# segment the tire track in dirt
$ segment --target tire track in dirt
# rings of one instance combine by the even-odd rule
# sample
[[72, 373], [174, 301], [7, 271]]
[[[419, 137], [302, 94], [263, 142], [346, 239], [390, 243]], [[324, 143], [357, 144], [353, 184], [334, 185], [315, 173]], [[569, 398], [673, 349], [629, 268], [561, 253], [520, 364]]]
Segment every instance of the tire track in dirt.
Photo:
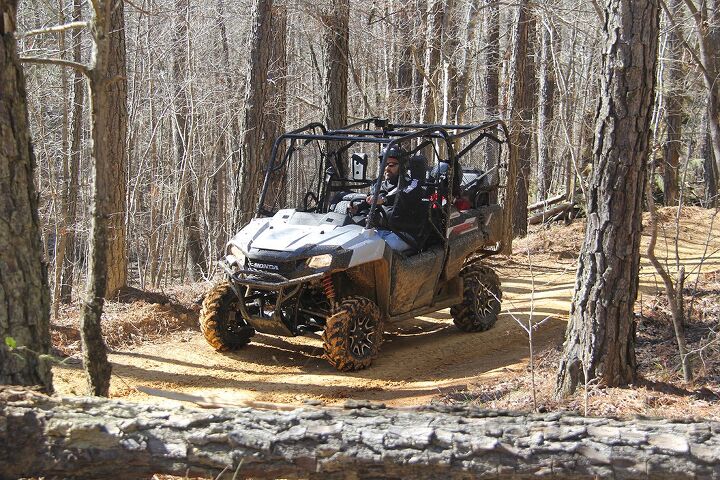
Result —
[[[380, 356], [369, 369], [350, 373], [338, 373], [322, 357], [322, 342], [317, 338], [300, 337], [286, 338], [256, 335], [250, 344], [237, 352], [217, 353], [207, 344], [199, 332], [181, 332], [173, 334], [163, 343], [150, 344], [111, 353], [115, 375], [112, 380], [111, 396], [145, 402], [150, 397], [135, 390], [136, 385], [202, 396], [209, 402], [240, 404], [249, 400], [297, 404], [307, 400], [318, 400], [331, 404], [351, 399], [378, 401], [397, 406], [426, 403], [439, 394], [465, 389], [469, 385], [498, 380], [526, 369], [529, 352], [526, 334], [518, 323], [545, 321], [534, 333], [535, 351], [562, 343], [574, 285], [576, 248], [582, 240], [582, 228], [576, 225], [569, 228], [553, 228], [516, 243], [514, 257], [495, 260], [493, 264], [501, 279], [503, 291], [503, 310], [495, 327], [485, 333], [463, 333], [455, 329], [448, 309], [389, 326]], [[703, 273], [720, 269], [720, 229], [715, 225], [709, 246], [705, 245], [710, 215], [703, 210], [689, 215], [681, 230], [680, 254], [688, 271], [700, 264], [705, 250], [712, 255], [703, 261]], [[58, 365], [54, 370], [56, 390], [62, 394], [83, 394], [84, 381], [79, 364]], [[641, 271], [641, 295], [651, 295], [662, 285], [647, 261], [643, 260]], [[673, 235], [666, 232], [669, 238], [658, 242], [658, 257], [671, 259], [675, 249]], [[647, 242], [646, 235], [643, 239], [642, 253]]]

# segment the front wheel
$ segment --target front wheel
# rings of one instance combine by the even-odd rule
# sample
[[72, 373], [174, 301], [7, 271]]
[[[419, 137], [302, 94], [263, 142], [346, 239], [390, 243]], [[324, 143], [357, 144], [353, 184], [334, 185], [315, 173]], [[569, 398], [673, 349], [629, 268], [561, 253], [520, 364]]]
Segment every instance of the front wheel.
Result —
[[368, 367], [379, 352], [379, 348], [383, 339], [383, 329], [379, 310], [375, 303], [364, 297], [354, 296], [343, 299], [335, 313], [327, 319], [323, 337], [325, 357], [338, 371], [354, 371]]
[[201, 331], [209, 344], [217, 351], [226, 351], [235, 350], [249, 343], [251, 338], [255, 333], [253, 328], [249, 326], [237, 309], [236, 304], [238, 298], [228, 282], [224, 282], [217, 285], [208, 293], [203, 301], [199, 319]]
[[496, 323], [500, 310], [502, 294], [499, 277], [493, 270], [488, 267], [472, 264], [463, 269], [460, 274], [464, 283], [463, 301], [451, 308], [450, 312], [457, 327], [461, 330], [467, 332], [478, 332], [488, 330]]

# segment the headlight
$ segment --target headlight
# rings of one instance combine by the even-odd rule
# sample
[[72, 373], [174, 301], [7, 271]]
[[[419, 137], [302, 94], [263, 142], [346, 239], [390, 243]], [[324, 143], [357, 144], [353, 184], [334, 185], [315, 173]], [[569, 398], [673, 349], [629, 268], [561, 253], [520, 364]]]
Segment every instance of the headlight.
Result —
[[324, 255], [319, 255], [309, 258], [306, 263], [308, 267], [313, 268], [322, 268], [330, 266], [332, 262], [332, 255], [328, 254], [322, 254]]
[[[234, 245], [230, 245], [229, 249], [229, 256], [233, 256], [236, 264], [241, 268], [245, 268], [245, 262], [246, 258], [242, 251], [238, 247]], [[229, 260], [232, 262], [232, 259]]]

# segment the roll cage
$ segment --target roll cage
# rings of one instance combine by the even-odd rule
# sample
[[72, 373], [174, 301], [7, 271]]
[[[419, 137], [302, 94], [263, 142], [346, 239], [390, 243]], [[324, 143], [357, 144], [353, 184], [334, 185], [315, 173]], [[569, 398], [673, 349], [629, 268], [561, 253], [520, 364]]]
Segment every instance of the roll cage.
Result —
[[[373, 117], [361, 120], [331, 131], [321, 123], [311, 123], [282, 135], [275, 140], [267, 166], [256, 212], [257, 216], [272, 216], [281, 208], [292, 207], [305, 212], [328, 213], [334, 192], [366, 190], [376, 199], [382, 180], [388, 153], [380, 154], [384, 146], [386, 152], [397, 145], [407, 153], [401, 161], [403, 169], [407, 169], [408, 158], [433, 156], [436, 164], [446, 164], [443, 182], [452, 187], [458, 183], [466, 187], [464, 180], [459, 182], [456, 176], [465, 174], [467, 170], [479, 172], [474, 178], [475, 183], [483, 179], [491, 193], [491, 202], [497, 202], [497, 191], [500, 186], [500, 168], [507, 165], [501, 162], [503, 145], [508, 142], [509, 134], [505, 123], [499, 120], [488, 121], [475, 125], [431, 124], [391, 124], [387, 120]], [[441, 198], [436, 195], [434, 208], [440, 216], [440, 224], [446, 225], [457, 196], [463, 192], [451, 187], [443, 190]], [[372, 158], [368, 154], [348, 157], [351, 147], [377, 148], [376, 178], [367, 177], [367, 171]], [[376, 202], [372, 202], [365, 224], [368, 228], [377, 227]], [[349, 175], [348, 160], [366, 164], [361, 173]], [[427, 169], [422, 183], [437, 193], [437, 178], [428, 178], [431, 170]], [[481, 142], [496, 146], [496, 150], [490, 149], [478, 153]], [[310, 147], [312, 152], [304, 157], [302, 152]]]

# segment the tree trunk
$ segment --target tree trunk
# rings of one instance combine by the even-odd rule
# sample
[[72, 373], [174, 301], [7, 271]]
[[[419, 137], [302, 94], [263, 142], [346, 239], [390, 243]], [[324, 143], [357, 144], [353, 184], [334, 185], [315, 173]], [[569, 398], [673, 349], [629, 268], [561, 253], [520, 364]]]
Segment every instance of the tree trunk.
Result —
[[[663, 190], [664, 194], [664, 204], [670, 206], [677, 205], [679, 196], [678, 179], [678, 169], [682, 138], [682, 126], [684, 99], [683, 73], [681, 68], [682, 58], [682, 50], [679, 37], [680, 33], [675, 26], [670, 26], [667, 35], [667, 49], [669, 53], [665, 68], [667, 72], [667, 84], [665, 101], [666, 109], [667, 136], [664, 148]], [[671, 12], [678, 12], [681, 0], [670, 0], [668, 7]]]
[[[287, 98], [286, 99], [288, 70], [287, 59], [287, 11], [285, 5], [277, 5], [273, 7], [272, 18], [272, 36], [269, 66], [268, 71], [268, 90], [265, 108], [265, 120], [263, 124], [263, 136], [266, 140], [262, 145], [260, 156], [264, 163], [268, 162], [271, 156], [274, 142], [285, 130]], [[282, 186], [275, 180], [269, 187], [269, 192], [275, 192]], [[282, 158], [284, 152], [279, 151], [276, 158]], [[276, 198], [278, 194], [272, 193], [269, 197]]]
[[189, 40], [188, 24], [190, 19], [189, 4], [188, 0], [176, 0], [175, 5], [177, 17], [174, 32], [174, 45], [173, 70], [176, 105], [175, 110], [175, 146], [176, 160], [181, 176], [179, 191], [179, 198], [182, 209], [182, 222], [185, 238], [188, 257], [189, 274], [192, 281], [198, 280], [203, 273], [207, 273], [207, 264], [203, 251], [203, 243], [198, 216], [195, 183], [195, 179], [192, 174], [193, 169], [189, 167], [192, 161], [192, 153], [189, 149], [191, 132], [191, 128], [189, 124], [190, 110], [190, 97], [187, 90], [190, 84], [188, 72]]
[[397, 19], [400, 29], [396, 32], [399, 49], [396, 67], [396, 84], [397, 92], [396, 101], [397, 105], [390, 106], [396, 113], [392, 118], [401, 123], [410, 123], [413, 118], [413, 113], [417, 105], [414, 104], [413, 99], [414, 84], [413, 79], [414, 66], [413, 61], [416, 47], [413, 42], [414, 24], [417, 20], [416, 16], [412, 14], [413, 10], [408, 8], [398, 9], [397, 15]]
[[155, 474], [224, 478], [302, 478], [327, 480], [357, 478], [469, 479], [473, 478], [516, 479], [546, 476], [563, 479], [627, 478], [668, 479], [720, 477], [720, 423], [711, 421], [627, 420], [582, 417], [571, 414], [518, 414], [457, 407], [430, 407], [400, 410], [387, 409], [379, 405], [349, 402], [345, 408], [325, 409], [300, 408], [288, 411], [229, 408], [204, 411], [82, 398], [61, 399], [7, 388], [0, 391], [0, 417], [6, 420], [0, 432], [0, 469], [3, 478], [31, 477], [114, 478], [148, 478]]
[[[446, 124], [459, 123], [458, 117], [461, 101], [460, 96], [465, 94], [460, 89], [460, 77], [463, 66], [463, 51], [459, 48], [461, 44], [460, 38], [469, 28], [468, 21], [470, 17], [459, 18], [461, 10], [456, 0], [445, 0], [445, 13], [443, 17], [441, 44], [442, 94], [442, 109], [439, 119], [440, 123]], [[466, 41], [462, 43], [462, 47], [468, 45]], [[470, 8], [469, 4], [464, 8]]]
[[[76, 71], [73, 74], [73, 109], [71, 131], [70, 158], [67, 189], [67, 203], [63, 208], [65, 215], [65, 223], [67, 230], [65, 256], [61, 284], [60, 299], [62, 303], [67, 304], [71, 303], [74, 277], [74, 269], [76, 257], [76, 239], [77, 205], [79, 190], [79, 174], [82, 143], [83, 113], [86, 79], [82, 72]], [[73, 31], [73, 61], [81, 64], [81, 45], [82, 37], [81, 30]], [[82, 0], [73, 0], [73, 22], [81, 20]]]
[[[50, 352], [49, 320], [50, 302], [47, 272], [42, 259], [38, 210], [38, 198], [34, 183], [35, 160], [30, 139], [24, 75], [17, 56], [15, 35], [17, 1], [11, 0], [0, 3], [0, 384], [38, 385], [48, 392], [52, 392], [52, 376], [49, 364], [41, 356]], [[11, 352], [6, 343], [15, 345]]]
[[527, 211], [532, 148], [533, 106], [536, 87], [534, 63], [532, 57], [535, 32], [535, 14], [531, 10], [529, 0], [522, 0], [519, 7], [513, 42], [513, 68], [514, 76], [513, 87], [510, 94], [512, 104], [510, 128], [511, 132], [511, 142], [515, 144], [517, 149], [518, 175], [516, 179], [515, 194], [512, 219], [514, 236], [525, 236], [527, 232]]
[[428, 0], [428, 4], [426, 12], [426, 32], [425, 43], [424, 72], [422, 86], [421, 100], [420, 123], [435, 123], [438, 119], [438, 85], [442, 35], [445, 12], [445, 0]]
[[700, 2], [699, 8], [695, 6], [693, 0], [685, 0], [685, 3], [691, 11], [694, 19], [698, 40], [700, 59], [702, 66], [702, 77], [705, 84], [708, 116], [708, 126], [710, 134], [712, 148], [716, 164], [715, 172], [720, 171], [720, 85], [717, 78], [720, 73], [720, 54], [718, 47], [720, 40], [720, 1], [714, 0], [707, 2]]
[[549, 22], [542, 27], [539, 69], [539, 98], [537, 144], [538, 165], [537, 170], [537, 200], [542, 201], [547, 198], [552, 172], [550, 137], [550, 130], [554, 114], [555, 77], [552, 62], [552, 42], [554, 30]]
[[[323, 37], [325, 50], [324, 98], [323, 102], [325, 122], [329, 129], [337, 129], [347, 124], [348, 104], [348, 70], [349, 48], [349, 19], [350, 7], [349, 0], [332, 0], [326, 13], [321, 15], [323, 26]], [[343, 156], [332, 155], [331, 157], [338, 169], [337, 175], [341, 178], [345, 178], [347, 173], [346, 163]], [[327, 142], [327, 153], [330, 155], [343, 146], [338, 142]]]
[[700, 134], [700, 147], [698, 148], [699, 154], [703, 161], [703, 178], [705, 186], [705, 202], [708, 207], [715, 207], [717, 204], [717, 178], [716, 165], [714, 158], [713, 151], [711, 147], [711, 141], [708, 129], [707, 109], [706, 108], [704, 121], [701, 123]]
[[107, 118], [109, 122], [104, 132], [98, 132], [101, 136], [97, 140], [107, 144], [102, 148], [107, 152], [108, 160], [105, 165], [108, 170], [107, 198], [108, 204], [107, 282], [106, 293], [107, 298], [115, 296], [119, 290], [127, 285], [127, 271], [128, 265], [126, 240], [127, 152], [127, 87], [124, 0], [107, 1], [109, 6], [106, 12], [108, 25], [108, 45], [106, 69], [102, 74], [104, 85], [101, 87], [107, 89], [107, 105], [102, 107], [109, 109]]
[[348, 105], [348, 68], [349, 46], [349, 17], [350, 9], [349, 0], [332, 0], [327, 12], [322, 16], [323, 28], [323, 37], [326, 51], [325, 70], [324, 106], [325, 110], [324, 115], [327, 127], [331, 129], [339, 128], [347, 123]]
[[101, 331], [101, 318], [108, 284], [109, 264], [112, 258], [110, 244], [113, 240], [112, 228], [118, 228], [113, 218], [118, 213], [115, 197], [118, 187], [117, 166], [120, 152], [124, 152], [125, 144], [120, 147], [117, 138], [122, 127], [118, 122], [118, 110], [126, 111], [123, 80], [118, 78], [117, 65], [112, 57], [118, 54], [117, 50], [122, 43], [118, 43], [115, 29], [123, 7], [122, 0], [100, 0], [96, 3], [98, 11], [93, 10], [92, 32], [94, 41], [89, 78], [90, 87], [93, 148], [92, 190], [90, 244], [88, 276], [85, 298], [81, 312], [81, 338], [83, 346], [83, 359], [90, 394], [107, 396], [109, 392], [111, 369]]
[[[61, 298], [62, 273], [67, 247], [67, 239], [69, 227], [67, 220], [67, 210], [69, 202], [68, 193], [68, 186], [70, 174], [69, 121], [69, 94], [68, 73], [66, 69], [61, 69], [60, 73], [61, 79], [62, 105], [61, 149], [62, 163], [60, 177], [58, 183], [59, 187], [60, 207], [56, 217], [56, 226], [55, 230], [56, 238], [53, 279], [52, 308], [52, 317], [57, 318], [59, 314], [59, 307]], [[67, 60], [66, 41], [66, 31], [58, 33], [58, 48], [61, 60]], [[63, 0], [58, 1], [58, 21], [60, 25], [67, 23], [63, 7]]]
[[245, 113], [242, 131], [243, 135], [242, 175], [240, 187], [239, 202], [236, 206], [237, 213], [234, 217], [236, 222], [236, 229], [245, 224], [253, 217], [257, 206], [259, 190], [262, 184], [264, 166], [267, 159], [261, 158], [263, 142], [274, 140], [264, 138], [265, 106], [267, 97], [268, 85], [267, 81], [271, 47], [272, 35], [271, 29], [273, 0], [254, 0], [251, 17], [252, 27], [250, 38], [250, 53], [247, 70], [245, 104]]
[[216, 251], [221, 252], [230, 236], [235, 233], [230, 231], [232, 227], [232, 222], [228, 215], [228, 208], [227, 204], [228, 194], [229, 172], [234, 172], [240, 167], [240, 159], [239, 150], [236, 145], [240, 138], [239, 124], [237, 118], [238, 107], [236, 100], [236, 82], [234, 77], [231, 73], [233, 69], [230, 59], [230, 50], [227, 31], [224, 0], [217, 0], [218, 25], [220, 34], [222, 57], [222, 69], [224, 73], [221, 77], [226, 90], [230, 95], [230, 100], [221, 106], [222, 116], [222, 121], [227, 123], [228, 128], [223, 129], [219, 140], [215, 179], [215, 185], [217, 208], [211, 211], [211, 215], [220, 224], [218, 229], [221, 234], [215, 240]]
[[[485, 22], [484, 29], [486, 33], [485, 63], [486, 73], [484, 78], [485, 100], [485, 114], [487, 119], [497, 119], [499, 115], [499, 83], [500, 61], [499, 49], [500, 33], [500, 16], [498, 0], [484, 0]], [[496, 142], [485, 142], [486, 170], [499, 163], [499, 148]], [[496, 169], [489, 180], [493, 184], [497, 183], [499, 173]], [[497, 192], [493, 191], [489, 200], [491, 204], [497, 202]], [[505, 240], [506, 247], [511, 248], [512, 232], [508, 233], [509, 243]]]
[[640, 257], [639, 250], [642, 224], [642, 202], [650, 136], [649, 130], [654, 96], [659, 20], [657, 0], [607, 0], [601, 94], [596, 119], [592, 180], [587, 200], [587, 222], [585, 239], [580, 253], [575, 292], [556, 387], [557, 395], [572, 393], [578, 385], [596, 380], [611, 386], [623, 385], [634, 381], [636, 363], [634, 349], [635, 339], [633, 309], [637, 294]]

